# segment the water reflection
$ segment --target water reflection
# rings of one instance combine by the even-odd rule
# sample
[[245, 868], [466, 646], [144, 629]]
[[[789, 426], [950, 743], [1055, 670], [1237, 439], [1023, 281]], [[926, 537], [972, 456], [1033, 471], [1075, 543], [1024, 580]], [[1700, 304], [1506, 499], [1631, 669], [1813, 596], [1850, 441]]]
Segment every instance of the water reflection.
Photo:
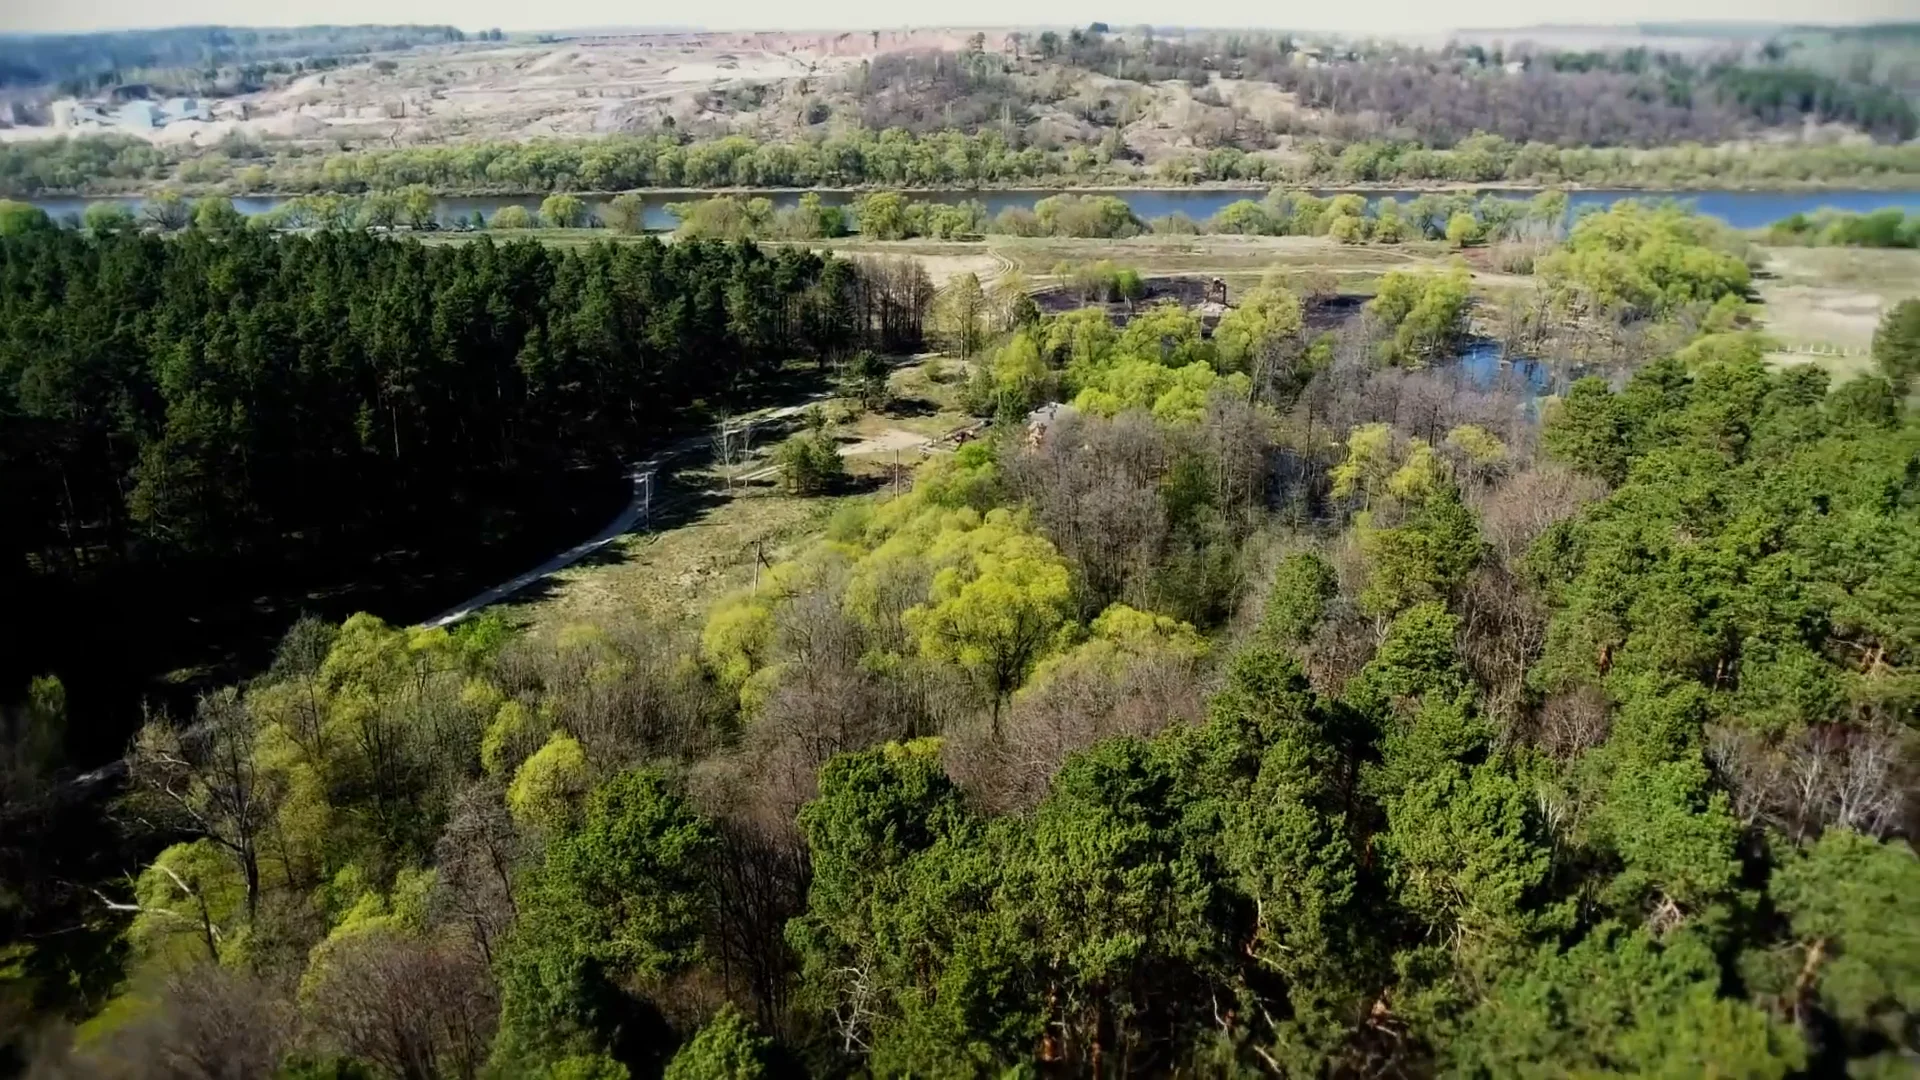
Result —
[[1586, 373], [1576, 365], [1558, 365], [1546, 360], [1508, 352], [1501, 342], [1488, 338], [1477, 337], [1470, 340], [1455, 362], [1458, 371], [1474, 389], [1486, 392], [1514, 393], [1522, 399], [1521, 409], [1529, 416], [1537, 416], [1540, 399], [1561, 394], [1569, 384]]

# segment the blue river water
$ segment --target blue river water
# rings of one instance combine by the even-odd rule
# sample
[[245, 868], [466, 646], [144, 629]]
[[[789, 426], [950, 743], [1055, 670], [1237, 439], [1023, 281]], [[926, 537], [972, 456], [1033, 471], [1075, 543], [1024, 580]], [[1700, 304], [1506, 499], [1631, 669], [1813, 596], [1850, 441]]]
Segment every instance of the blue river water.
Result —
[[[1836, 189], [1812, 191], [1706, 191], [1586, 190], [1569, 193], [1571, 208], [1609, 204], [1624, 198], [1680, 200], [1741, 230], [1762, 227], [1797, 213], [1827, 208], [1860, 212], [1892, 207], [1920, 215], [1920, 190], [1881, 191]], [[1262, 197], [1263, 191], [1209, 189], [1120, 189], [1104, 192], [1125, 200], [1142, 220], [1181, 213], [1199, 222], [1236, 200]], [[938, 189], [908, 192], [912, 198], [938, 202], [980, 201], [991, 215], [1009, 207], [1031, 208], [1040, 198], [1060, 193], [1059, 189], [1007, 189], [987, 190]], [[438, 215], [443, 222], [468, 221], [477, 210], [487, 219], [507, 204], [537, 210], [540, 196], [445, 197], [439, 201]], [[676, 222], [667, 209], [668, 204], [706, 197], [701, 194], [639, 192], [644, 208], [644, 222], [649, 229], [670, 230]], [[79, 215], [93, 199], [72, 197], [29, 199], [58, 219]], [[232, 199], [237, 209], [249, 215], [270, 210], [286, 200], [280, 196], [242, 196]], [[777, 207], [797, 203], [800, 193], [793, 191], [751, 192], [769, 198]], [[858, 194], [845, 191], [821, 191], [821, 200], [828, 204], [849, 204]], [[1421, 192], [1376, 190], [1361, 192], [1371, 199], [1394, 197], [1404, 202]], [[1525, 197], [1533, 192], [1488, 187], [1484, 194]], [[142, 200], [134, 196], [106, 199], [137, 210]], [[605, 206], [604, 196], [587, 200], [596, 214]], [[1339, 193], [1338, 188], [1318, 191], [1321, 195]]]

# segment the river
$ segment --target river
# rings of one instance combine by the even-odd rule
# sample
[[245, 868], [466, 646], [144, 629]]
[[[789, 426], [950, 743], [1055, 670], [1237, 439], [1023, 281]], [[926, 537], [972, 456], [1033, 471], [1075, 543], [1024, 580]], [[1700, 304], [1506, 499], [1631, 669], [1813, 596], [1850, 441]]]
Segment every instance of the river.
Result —
[[[1891, 207], [1920, 215], [1920, 191], [1835, 190], [1787, 191], [1704, 191], [1586, 190], [1569, 193], [1570, 206], [1608, 205], [1622, 198], [1679, 199], [1739, 229], [1760, 228], [1797, 213], [1829, 208], [1859, 212]], [[1235, 200], [1262, 197], [1263, 190], [1205, 189], [1116, 189], [1098, 192], [1123, 198], [1142, 220], [1182, 213], [1196, 221], [1204, 220]], [[1004, 189], [988, 190], [932, 189], [906, 192], [913, 199], [946, 202], [979, 200], [991, 216], [1008, 207], [1031, 208], [1039, 199], [1062, 192], [1058, 189]], [[444, 197], [438, 201], [438, 216], [443, 222], [468, 221], [477, 210], [487, 219], [507, 204], [537, 210], [541, 196]], [[673, 229], [676, 220], [667, 212], [668, 204], [702, 198], [707, 194], [640, 192], [648, 229]], [[138, 210], [142, 200], [135, 197], [98, 199], [58, 197], [28, 200], [58, 219], [77, 216], [93, 201], [114, 201]], [[232, 199], [237, 210], [250, 215], [270, 210], [285, 201], [284, 196], [240, 196]], [[800, 192], [784, 190], [735, 194], [767, 196], [777, 207], [797, 203]], [[819, 192], [823, 203], [838, 205], [850, 204], [860, 193], [841, 190]], [[1405, 202], [1422, 192], [1373, 189], [1361, 193], [1374, 200], [1391, 196]], [[1487, 187], [1480, 193], [1527, 198], [1531, 191]], [[606, 196], [587, 200], [597, 215], [605, 206]], [[1337, 194], [1339, 189], [1322, 189], [1317, 194]]]

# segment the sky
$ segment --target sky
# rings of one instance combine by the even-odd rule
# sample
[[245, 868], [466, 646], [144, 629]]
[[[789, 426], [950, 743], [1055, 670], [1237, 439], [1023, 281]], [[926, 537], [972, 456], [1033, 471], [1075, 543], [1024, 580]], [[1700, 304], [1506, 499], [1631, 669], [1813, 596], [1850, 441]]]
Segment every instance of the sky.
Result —
[[705, 0], [692, 4], [631, 3], [618, 0], [309, 0], [163, 0], [0, 0], [0, 32], [59, 32], [210, 23], [241, 26], [370, 23], [449, 23], [465, 29], [552, 30], [592, 27], [677, 25], [719, 29], [859, 29], [910, 26], [988, 26], [1079, 25], [1097, 19], [1118, 26], [1142, 23], [1342, 31], [1387, 36], [1436, 33], [1452, 29], [1700, 20], [1848, 23], [1920, 18], [1920, 0], [1831, 0], [1816, 5], [1805, 0], [1610, 0], [1572, 4], [1543, 3], [1539, 0], [1376, 0], [1357, 4], [1275, 3], [1270, 0], [1214, 0], [1205, 4], [1170, 4], [1145, 0], [974, 0], [962, 5], [904, 4], [896, 0]]

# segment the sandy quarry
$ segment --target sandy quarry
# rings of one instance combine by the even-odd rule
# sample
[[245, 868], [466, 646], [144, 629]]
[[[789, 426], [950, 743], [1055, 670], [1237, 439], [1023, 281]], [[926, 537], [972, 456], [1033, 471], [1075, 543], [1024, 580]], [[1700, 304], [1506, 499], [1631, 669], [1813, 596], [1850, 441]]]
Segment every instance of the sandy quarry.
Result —
[[[913, 30], [789, 33], [749, 32], [622, 35], [578, 38], [550, 44], [472, 43], [382, 54], [360, 64], [301, 77], [281, 87], [213, 102], [213, 122], [185, 122], [138, 134], [157, 142], [207, 143], [235, 132], [256, 137], [401, 145], [465, 138], [519, 138], [592, 135], [649, 128], [669, 118], [683, 130], [751, 114], [760, 103], [778, 100], [809, 81], [830, 78], [879, 53], [909, 49], [964, 49], [972, 30]], [[0, 140], [43, 138], [73, 133], [50, 125], [0, 129]], [[988, 34], [987, 48], [1007, 48], [1006, 32]]]

